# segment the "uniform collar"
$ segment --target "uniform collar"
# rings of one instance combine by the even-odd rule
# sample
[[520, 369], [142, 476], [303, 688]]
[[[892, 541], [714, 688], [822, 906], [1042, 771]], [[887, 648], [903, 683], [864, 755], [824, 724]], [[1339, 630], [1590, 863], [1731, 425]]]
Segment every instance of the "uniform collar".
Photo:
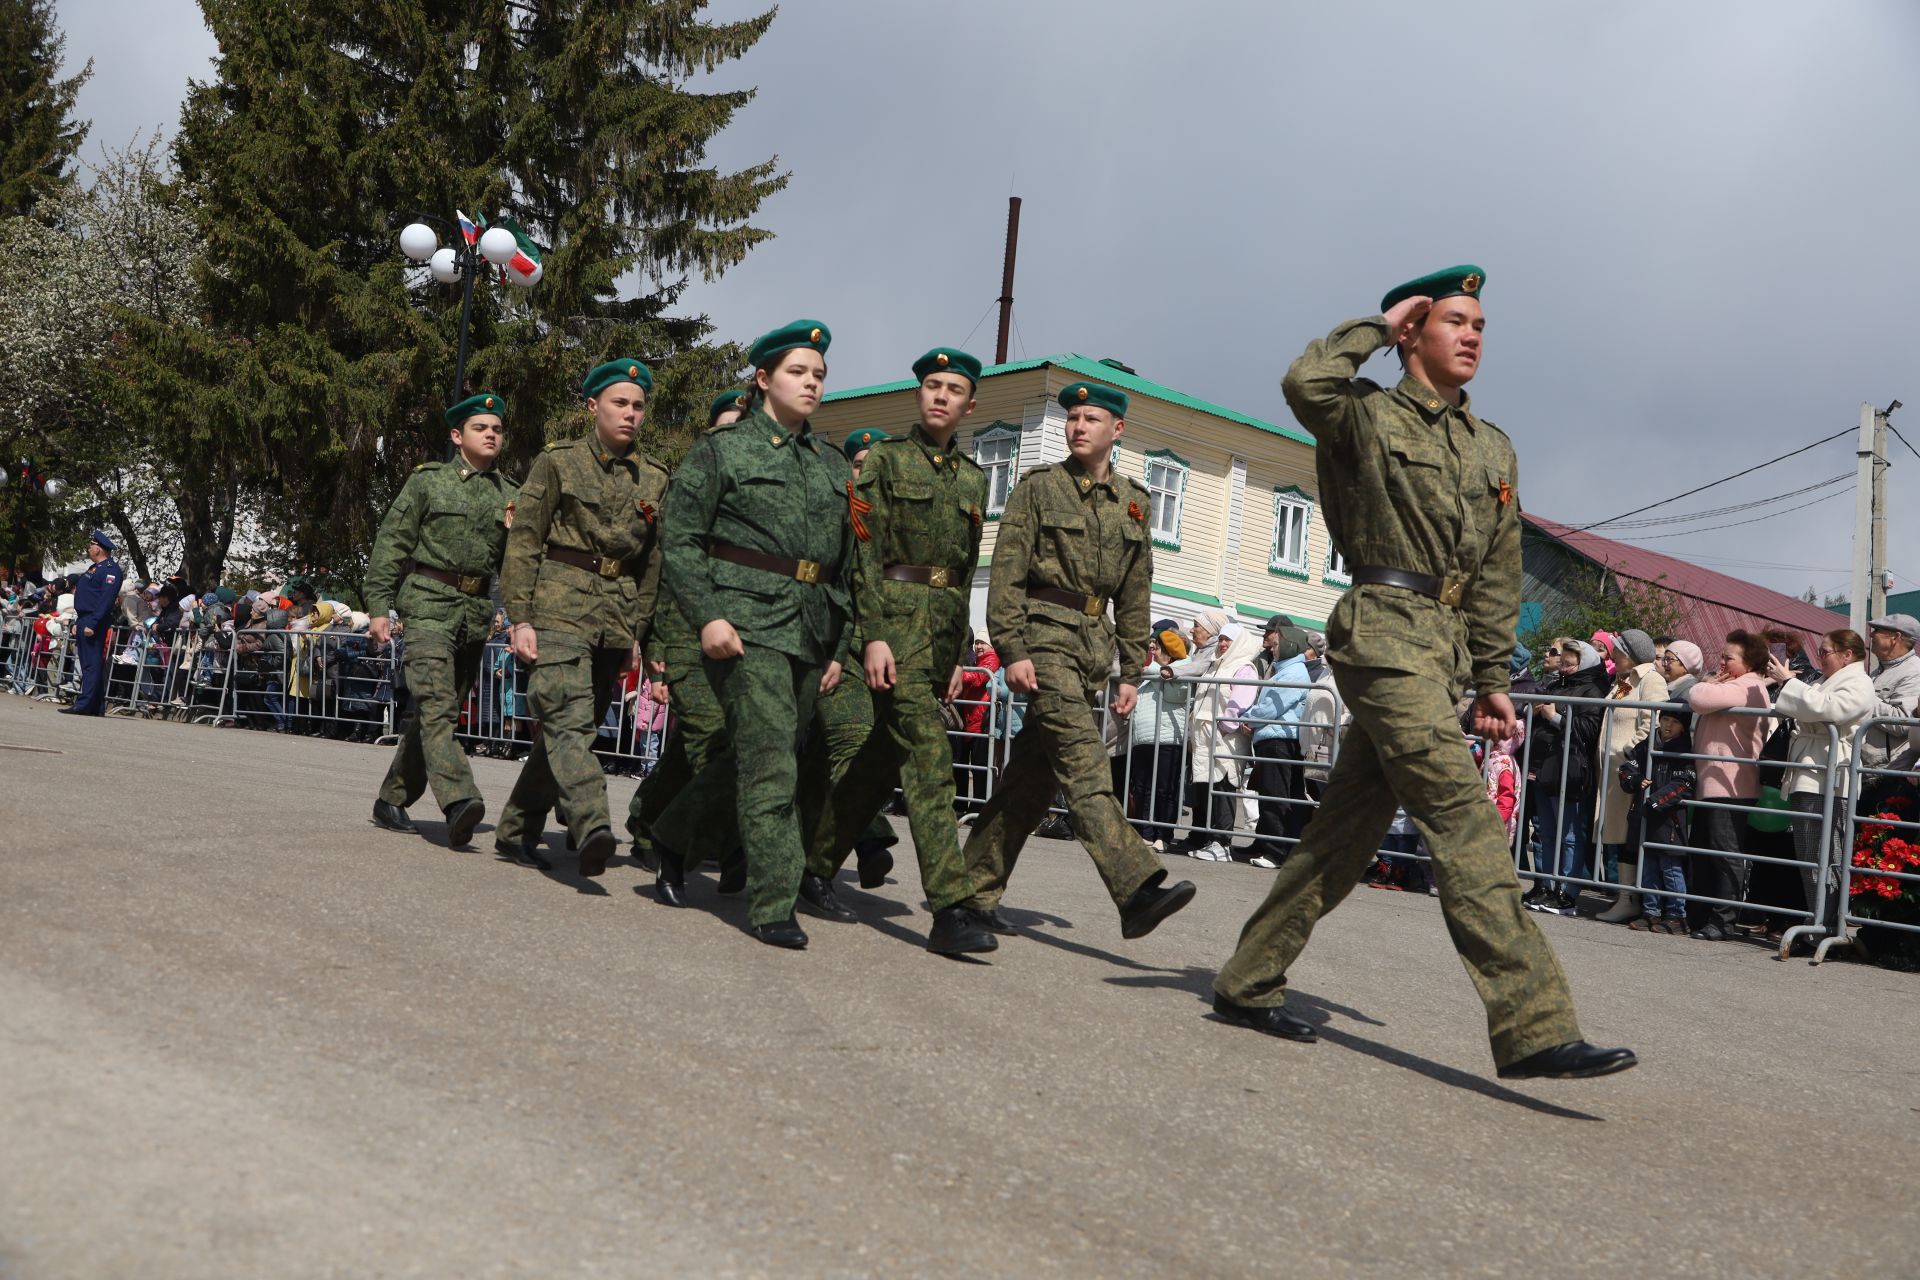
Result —
[[937, 443], [922, 423], [916, 422], [909, 437], [919, 444], [934, 465], [951, 469], [958, 469], [958, 456], [956, 448], [957, 439], [950, 439], [945, 447]]
[[750, 421], [760, 430], [765, 433], [770, 444], [777, 448], [783, 446], [789, 442], [806, 447], [811, 452], [818, 452], [818, 442], [811, 428], [810, 420], [806, 420], [796, 429], [790, 430], [774, 419], [763, 403], [756, 407]]
[[588, 437], [589, 444], [596, 462], [604, 469], [609, 469], [616, 462], [625, 464], [637, 471], [637, 443], [622, 454], [608, 449], [595, 431], [590, 431]]
[[[1436, 420], [1452, 407], [1436, 390], [1410, 375], [1404, 375], [1397, 389], [1400, 394], [1421, 410], [1429, 420]], [[1469, 395], [1463, 388], [1458, 410], [1471, 426], [1473, 422]]]
[[1065, 472], [1072, 478], [1075, 488], [1083, 495], [1098, 490], [1103, 490], [1110, 494], [1114, 493], [1114, 477], [1110, 468], [1107, 480], [1103, 482], [1092, 478], [1077, 458], [1070, 455], [1062, 465]]

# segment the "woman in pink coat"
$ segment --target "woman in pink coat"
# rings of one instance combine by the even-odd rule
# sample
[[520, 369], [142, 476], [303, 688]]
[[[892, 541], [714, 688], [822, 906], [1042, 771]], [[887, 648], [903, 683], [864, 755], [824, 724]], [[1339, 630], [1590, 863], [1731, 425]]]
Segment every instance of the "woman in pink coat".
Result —
[[[1687, 692], [1688, 703], [1697, 716], [1693, 730], [1694, 753], [1708, 757], [1742, 757], [1740, 761], [1704, 759], [1697, 761], [1696, 799], [1719, 805], [1753, 805], [1761, 793], [1758, 759], [1771, 727], [1771, 718], [1735, 709], [1767, 710], [1772, 703], [1764, 676], [1769, 656], [1764, 635], [1737, 629], [1727, 635], [1718, 673], [1693, 685]], [[1694, 814], [1695, 847], [1711, 851], [1697, 855], [1696, 889], [1705, 896], [1728, 900], [1729, 905], [1713, 905], [1707, 921], [1689, 936], [1715, 942], [1730, 937], [1746, 891], [1750, 863], [1739, 853], [1747, 815], [1737, 808], [1696, 808]]]

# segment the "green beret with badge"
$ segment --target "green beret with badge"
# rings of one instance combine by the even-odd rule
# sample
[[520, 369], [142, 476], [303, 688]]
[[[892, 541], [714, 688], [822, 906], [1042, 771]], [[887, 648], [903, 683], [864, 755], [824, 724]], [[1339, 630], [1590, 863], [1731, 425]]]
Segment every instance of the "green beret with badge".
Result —
[[721, 414], [735, 408], [743, 408], [748, 392], [744, 389], [738, 388], [721, 393], [714, 398], [710, 405], [708, 422], [710, 427], [716, 423]]
[[630, 357], [610, 360], [596, 366], [588, 372], [582, 382], [582, 392], [588, 398], [594, 398], [608, 387], [623, 382], [630, 382], [639, 386], [644, 394], [652, 391], [652, 375], [647, 366], [639, 360]]
[[869, 428], [852, 432], [843, 443], [842, 450], [850, 462], [860, 453], [871, 448], [874, 444], [890, 438], [888, 433], [878, 428]]
[[1463, 264], [1423, 276], [1399, 285], [1388, 292], [1381, 301], [1381, 312], [1384, 313], [1406, 298], [1425, 296], [1436, 302], [1447, 297], [1460, 296], [1478, 297], [1483, 291], [1486, 277], [1483, 269], [1473, 264]]
[[1129, 405], [1129, 397], [1121, 390], [1101, 383], [1083, 381], [1070, 384], [1062, 389], [1058, 397], [1058, 403], [1069, 409], [1079, 405], [1089, 405], [1109, 411], [1115, 418], [1124, 419]]
[[467, 419], [480, 414], [494, 414], [504, 420], [506, 413], [505, 400], [492, 392], [482, 392], [469, 397], [446, 409], [443, 415], [449, 427], [458, 429]]
[[774, 358], [787, 351], [805, 347], [816, 351], [824, 356], [831, 341], [831, 332], [820, 320], [800, 319], [775, 329], [757, 339], [750, 349], [749, 359], [754, 368], [766, 368]]
[[964, 376], [977, 388], [982, 366], [978, 358], [956, 348], [946, 347], [936, 347], [925, 354], [913, 364], [912, 369], [917, 380], [923, 381], [931, 374], [943, 372], [954, 372]]

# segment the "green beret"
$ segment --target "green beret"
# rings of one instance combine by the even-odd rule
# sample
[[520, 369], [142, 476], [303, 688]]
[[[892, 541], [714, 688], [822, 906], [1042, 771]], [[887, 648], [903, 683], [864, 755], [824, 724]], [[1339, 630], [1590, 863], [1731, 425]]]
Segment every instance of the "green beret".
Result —
[[800, 319], [773, 330], [756, 340], [749, 353], [750, 363], [756, 368], [765, 368], [777, 355], [804, 346], [825, 355], [831, 341], [831, 332], [820, 320]]
[[444, 417], [450, 428], [458, 428], [469, 418], [478, 414], [489, 413], [499, 416], [504, 423], [506, 408], [505, 400], [494, 393], [484, 392], [469, 397], [445, 410]]
[[874, 444], [889, 438], [889, 434], [882, 429], [870, 428], [852, 432], [843, 443], [842, 449], [849, 461], [853, 460], [856, 454], [868, 449]]
[[645, 394], [652, 390], [652, 375], [647, 366], [637, 359], [629, 357], [611, 360], [598, 365], [591, 369], [582, 381], [582, 393], [589, 398], [596, 397], [608, 387], [623, 382], [631, 382], [638, 385]]
[[1095, 382], [1081, 381], [1067, 385], [1059, 394], [1057, 402], [1068, 408], [1084, 404], [1105, 409], [1117, 418], [1124, 419], [1128, 408], [1129, 398], [1123, 391], [1105, 384]]
[[1399, 302], [1410, 297], [1424, 296], [1436, 301], [1444, 298], [1461, 295], [1478, 297], [1484, 287], [1486, 277], [1482, 268], [1472, 264], [1463, 264], [1432, 273], [1402, 284], [1389, 291], [1381, 300], [1381, 312], [1386, 312]]
[[745, 389], [734, 389], [722, 393], [715, 397], [709, 406], [709, 426], [714, 425], [720, 415], [732, 408], [741, 407], [748, 394]]
[[912, 369], [916, 379], [923, 381], [930, 374], [938, 372], [954, 372], [966, 376], [973, 385], [977, 387], [982, 365], [977, 358], [956, 348], [946, 347], [936, 347], [928, 352], [913, 364]]
[[216, 589], [215, 596], [218, 603], [224, 605], [234, 604], [237, 600], [237, 593], [231, 588], [222, 586]]

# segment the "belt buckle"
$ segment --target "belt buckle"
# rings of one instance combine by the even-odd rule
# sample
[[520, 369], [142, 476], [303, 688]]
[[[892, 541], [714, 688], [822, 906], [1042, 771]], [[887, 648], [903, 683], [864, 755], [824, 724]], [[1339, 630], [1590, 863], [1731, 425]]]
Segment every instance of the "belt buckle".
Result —
[[1087, 616], [1094, 617], [1100, 616], [1104, 611], [1106, 602], [1104, 598], [1088, 595], [1085, 600], [1082, 610]]
[[1459, 608], [1464, 593], [1465, 579], [1457, 577], [1448, 577], [1443, 580], [1440, 592], [1437, 597], [1442, 604], [1450, 607]]
[[797, 561], [793, 577], [799, 582], [815, 586], [820, 581], [821, 567], [818, 562], [803, 559]]
[[607, 579], [612, 579], [620, 576], [622, 569], [622, 562], [617, 558], [602, 556], [598, 562], [597, 572], [600, 577]]
[[944, 566], [930, 567], [929, 576], [929, 586], [936, 589], [947, 589], [950, 585], [950, 570]]
[[458, 589], [469, 595], [479, 595], [483, 589], [485, 580], [484, 575], [461, 575], [458, 580]]

